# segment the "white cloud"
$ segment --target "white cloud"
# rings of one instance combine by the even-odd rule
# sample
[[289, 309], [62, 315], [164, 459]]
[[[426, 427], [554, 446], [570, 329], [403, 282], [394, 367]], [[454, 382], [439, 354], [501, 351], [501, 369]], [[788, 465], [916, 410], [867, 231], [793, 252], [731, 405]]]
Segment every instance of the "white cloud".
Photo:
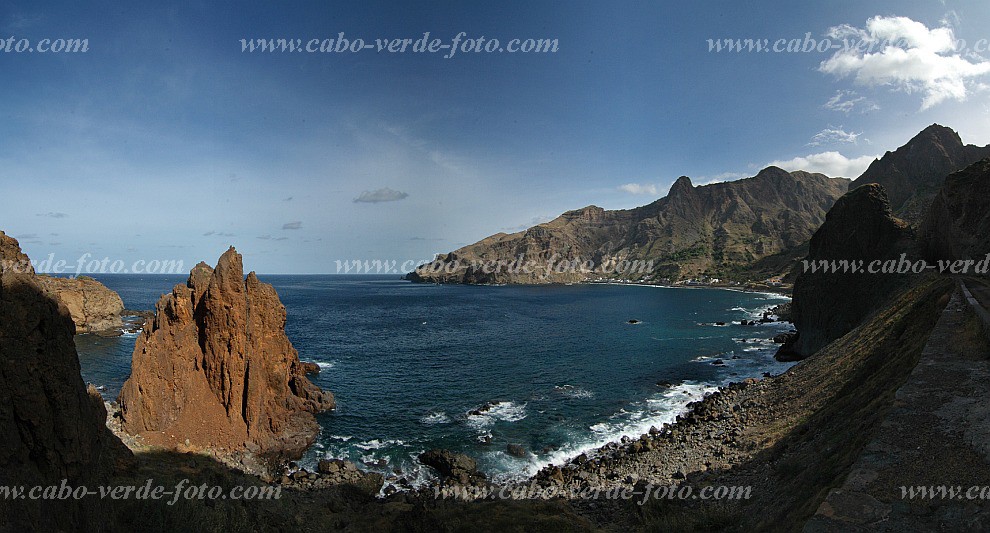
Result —
[[828, 100], [823, 106], [825, 109], [842, 112], [848, 115], [853, 111], [857, 111], [863, 114], [880, 109], [879, 105], [863, 96], [859, 96], [855, 91], [845, 90], [838, 90], [835, 95]]
[[846, 25], [831, 28], [828, 33], [829, 37], [863, 44], [840, 50], [818, 67], [820, 71], [840, 78], [852, 76], [855, 83], [868, 87], [887, 86], [910, 93], [923, 92], [922, 109], [927, 109], [947, 100], [965, 100], [976, 79], [990, 73], [990, 62], [981, 59], [971, 62], [955, 51], [955, 37], [952, 28], [945, 24], [931, 30], [923, 24], [906, 17], [878, 17], [869, 18], [864, 29]]
[[619, 186], [618, 189], [621, 191], [636, 195], [649, 195], [656, 196], [659, 192], [659, 187], [655, 184], [643, 184], [630, 183]]
[[776, 166], [788, 171], [805, 170], [803, 171], [821, 173], [831, 177], [843, 177], [854, 178], [862, 174], [875, 158], [874, 156], [864, 156], [850, 159], [836, 151], [827, 151], [783, 161], [779, 160], [771, 162], [767, 166]]
[[396, 201], [404, 199], [409, 196], [407, 193], [391, 189], [386, 187], [387, 188], [378, 189], [374, 191], [364, 191], [359, 197], [354, 199], [354, 203], [375, 203]]
[[844, 143], [857, 144], [858, 138], [863, 133], [855, 133], [845, 131], [842, 126], [837, 127], [829, 126], [813, 136], [807, 146], [817, 146]]
[[697, 178], [698, 186], [708, 185], [716, 183], [720, 183], [728, 181], [732, 181], [750, 177], [750, 175], [745, 173], [731, 172], [725, 172], [712, 176], [701, 176]]

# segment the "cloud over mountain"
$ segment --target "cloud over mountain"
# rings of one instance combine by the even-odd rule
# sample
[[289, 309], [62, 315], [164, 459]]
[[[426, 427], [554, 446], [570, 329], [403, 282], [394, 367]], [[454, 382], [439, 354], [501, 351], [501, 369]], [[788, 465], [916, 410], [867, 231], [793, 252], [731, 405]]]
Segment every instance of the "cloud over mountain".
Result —
[[865, 156], [854, 158], [849, 158], [836, 151], [827, 151], [783, 161], [779, 160], [771, 162], [768, 166], [776, 166], [789, 171], [803, 170], [809, 172], [821, 173], [831, 177], [856, 177], [862, 174], [875, 158], [874, 156]]

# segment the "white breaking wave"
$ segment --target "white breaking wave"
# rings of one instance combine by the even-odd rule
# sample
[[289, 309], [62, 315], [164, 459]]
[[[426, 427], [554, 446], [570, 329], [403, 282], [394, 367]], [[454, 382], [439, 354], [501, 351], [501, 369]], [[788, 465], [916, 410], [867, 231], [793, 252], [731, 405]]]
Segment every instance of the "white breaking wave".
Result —
[[497, 421], [515, 422], [526, 418], [526, 403], [519, 404], [509, 401], [505, 401], [496, 403], [480, 414], [469, 414], [467, 418], [467, 423], [472, 426], [479, 429], [486, 429]]
[[572, 385], [567, 384], [554, 387], [554, 392], [562, 396], [573, 398], [585, 399], [594, 397], [594, 393], [579, 387]]
[[434, 412], [431, 412], [423, 416], [419, 421], [423, 424], [429, 425], [446, 424], [451, 422], [451, 418], [443, 411], [438, 411]]
[[388, 446], [401, 446], [406, 445], [404, 441], [397, 439], [387, 439], [383, 440], [379, 439], [372, 439], [370, 440], [355, 444], [354, 447], [363, 450], [376, 450]]
[[666, 423], [672, 423], [685, 409], [688, 403], [703, 399], [705, 395], [718, 390], [718, 385], [696, 382], [686, 382], [656, 394], [640, 402], [635, 402], [621, 409], [605, 420], [595, 424], [575, 435], [573, 440], [557, 450], [545, 455], [532, 456], [524, 465], [518, 465], [519, 459], [514, 460], [518, 468], [493, 475], [497, 481], [520, 481], [533, 475], [548, 464], [562, 465], [580, 454], [593, 452], [610, 443], [619, 441], [624, 437], [637, 438], [643, 434], [648, 433], [651, 427], [660, 427]]

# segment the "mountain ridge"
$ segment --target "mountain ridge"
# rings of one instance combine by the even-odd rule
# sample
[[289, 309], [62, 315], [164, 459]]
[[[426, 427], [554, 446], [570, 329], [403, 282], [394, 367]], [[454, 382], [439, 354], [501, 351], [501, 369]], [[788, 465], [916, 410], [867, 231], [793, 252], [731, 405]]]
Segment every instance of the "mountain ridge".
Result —
[[[406, 278], [419, 282], [492, 284], [513, 283], [564, 283], [610, 278], [650, 281], [713, 274], [749, 265], [765, 257], [802, 245], [823, 221], [826, 210], [847, 190], [850, 180], [801, 171], [789, 172], [772, 166], [747, 179], [695, 186], [687, 176], [677, 178], [666, 196], [634, 209], [608, 210], [593, 205], [563, 213], [555, 219], [512, 234], [498, 233], [449, 253], [439, 255], [435, 261], [419, 267]], [[651, 262], [653, 266], [645, 271], [618, 271], [623, 264], [642, 267]], [[583, 267], [558, 270], [563, 264]]]

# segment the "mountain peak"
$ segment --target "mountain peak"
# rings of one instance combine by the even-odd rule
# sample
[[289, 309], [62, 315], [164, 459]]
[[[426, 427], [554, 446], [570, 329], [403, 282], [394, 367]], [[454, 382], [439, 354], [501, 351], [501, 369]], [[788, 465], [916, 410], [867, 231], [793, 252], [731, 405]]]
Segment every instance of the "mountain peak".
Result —
[[936, 123], [924, 129], [910, 141], [907, 146], [909, 147], [918, 142], [933, 142], [943, 147], [956, 146], [963, 146], [962, 140], [958, 133], [954, 130]]
[[777, 179], [785, 177], [792, 177], [790, 173], [776, 166], [768, 166], [760, 171], [755, 177], [764, 179], [771, 178], [775, 178]]
[[590, 205], [583, 208], [564, 212], [557, 220], [585, 220], [589, 221], [596, 220], [600, 220], [605, 214], [605, 210], [602, 208], [594, 205]]
[[680, 176], [674, 183], [671, 187], [669, 191], [668, 196], [673, 196], [676, 194], [685, 192], [693, 190], [693, 185], [689, 177], [685, 176]]
[[928, 209], [936, 190], [946, 176], [990, 155], [990, 147], [965, 146], [958, 133], [950, 128], [937, 124], [932, 124], [913, 137], [909, 142], [892, 152], [885, 153], [883, 157], [873, 162], [862, 175], [853, 182], [851, 189], [869, 183], [880, 183], [886, 190], [895, 214], [908, 222], [917, 223]]

